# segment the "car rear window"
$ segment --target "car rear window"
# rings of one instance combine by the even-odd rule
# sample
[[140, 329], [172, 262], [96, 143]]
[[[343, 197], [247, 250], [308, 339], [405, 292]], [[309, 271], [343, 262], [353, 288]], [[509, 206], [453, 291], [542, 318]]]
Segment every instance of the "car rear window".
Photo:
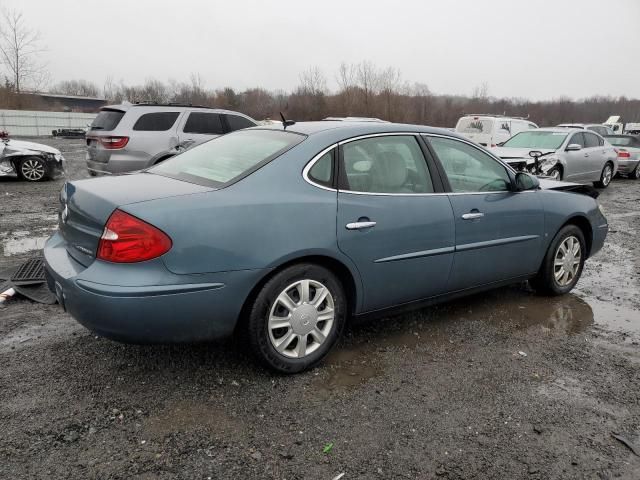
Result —
[[251, 173], [299, 143], [303, 140], [306, 136], [289, 132], [269, 130], [241, 130], [214, 139], [167, 160], [148, 170], [148, 172], [206, 186], [220, 187], [230, 184]]
[[185, 133], [190, 133], [219, 135], [224, 133], [220, 116], [219, 114], [211, 113], [191, 112], [183, 129]]
[[110, 131], [116, 128], [125, 113], [124, 111], [112, 109], [105, 109], [100, 111], [90, 126], [90, 130], [101, 130]]
[[607, 136], [606, 138], [609, 142], [611, 145], [618, 146], [630, 146], [633, 144], [633, 140], [631, 138], [625, 137], [617, 137]]
[[482, 119], [478, 119], [469, 117], [460, 119], [456, 127], [456, 131], [460, 133], [469, 133], [484, 134], [491, 133], [493, 129], [494, 122], [492, 120]]
[[132, 130], [139, 131], [165, 131], [170, 129], [174, 124], [179, 115], [179, 112], [159, 112], [155, 113], [151, 113], [143, 114], [135, 123]]

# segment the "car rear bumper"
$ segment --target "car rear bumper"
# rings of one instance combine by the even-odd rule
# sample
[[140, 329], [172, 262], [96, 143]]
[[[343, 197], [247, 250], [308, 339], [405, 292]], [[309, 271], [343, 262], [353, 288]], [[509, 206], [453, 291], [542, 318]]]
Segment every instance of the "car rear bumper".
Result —
[[629, 174], [633, 172], [636, 168], [640, 160], [622, 160], [618, 159], [618, 169], [617, 173], [626, 174], [624, 175]]
[[87, 167], [90, 172], [101, 174], [114, 174], [125, 173], [143, 169], [148, 167], [149, 159], [130, 158], [125, 155], [117, 154], [111, 154], [107, 162], [103, 162], [91, 160], [87, 153], [86, 160]]
[[[44, 257], [49, 287], [56, 295], [63, 306], [79, 323], [95, 333], [112, 339], [129, 343], [171, 343], [204, 341], [227, 337], [233, 333], [244, 301], [263, 272], [254, 270], [194, 276], [172, 274], [166, 270], [161, 260], [146, 262], [147, 266], [111, 264], [95, 260], [87, 269], [71, 258], [66, 252], [66, 241], [56, 232], [47, 242], [44, 249]], [[125, 280], [129, 285], [116, 285], [105, 283], [116, 278]], [[112, 275], [117, 269], [121, 270], [120, 275]], [[155, 276], [154, 269], [159, 269]]]

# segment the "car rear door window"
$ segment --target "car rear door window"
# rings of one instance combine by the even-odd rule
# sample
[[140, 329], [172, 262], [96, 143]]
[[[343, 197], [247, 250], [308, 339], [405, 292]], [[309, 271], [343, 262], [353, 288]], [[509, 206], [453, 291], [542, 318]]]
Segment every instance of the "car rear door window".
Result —
[[345, 190], [368, 193], [420, 194], [434, 192], [431, 176], [424, 156], [416, 138], [411, 135], [395, 135], [393, 136], [379, 136], [348, 142], [342, 146], [341, 188]]
[[238, 115], [227, 114], [226, 118], [228, 126], [230, 132], [242, 129], [251, 127], [256, 126], [253, 122], [246, 118]]
[[592, 133], [588, 132], [584, 132], [585, 146], [585, 148], [594, 148], [599, 146], [600, 145], [598, 136]]
[[224, 133], [220, 115], [215, 113], [191, 112], [188, 117], [183, 130], [186, 133], [220, 135]]
[[451, 189], [455, 193], [507, 191], [510, 189], [510, 178], [505, 167], [487, 154], [467, 143], [452, 139], [432, 136], [429, 140], [446, 173]]
[[174, 124], [179, 115], [179, 112], [155, 112], [151, 113], [143, 114], [135, 123], [133, 127], [133, 131], [168, 131]]
[[583, 138], [583, 132], [582, 134], [581, 132], [573, 134], [568, 144], [569, 145], [575, 144], [580, 145], [581, 148], [585, 148], [585, 142]]

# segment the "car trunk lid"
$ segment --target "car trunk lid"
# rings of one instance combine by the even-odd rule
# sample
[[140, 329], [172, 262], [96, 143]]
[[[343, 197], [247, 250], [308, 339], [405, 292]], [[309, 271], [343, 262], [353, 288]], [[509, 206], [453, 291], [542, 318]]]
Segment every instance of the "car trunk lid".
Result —
[[90, 265], [95, 258], [99, 241], [108, 218], [115, 209], [125, 205], [162, 198], [200, 193], [212, 190], [211, 188], [148, 173], [66, 182], [60, 196], [61, 206], [59, 217], [59, 231], [66, 241], [68, 254], [84, 266]]

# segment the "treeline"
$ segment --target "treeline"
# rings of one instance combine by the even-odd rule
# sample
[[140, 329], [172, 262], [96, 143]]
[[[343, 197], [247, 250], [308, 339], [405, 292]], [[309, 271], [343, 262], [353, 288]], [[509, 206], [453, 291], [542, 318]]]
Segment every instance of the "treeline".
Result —
[[[625, 122], [640, 121], [640, 99], [598, 96], [577, 100], [566, 97], [536, 102], [518, 98], [497, 98], [489, 95], [489, 86], [485, 83], [477, 85], [467, 97], [433, 93], [425, 84], [408, 82], [402, 79], [400, 71], [392, 67], [380, 68], [368, 61], [356, 64], [342, 64], [335, 76], [338, 87], [333, 93], [327, 86], [327, 78], [319, 68], [310, 68], [300, 75], [299, 84], [292, 92], [272, 91], [261, 88], [251, 88], [240, 92], [230, 87], [214, 90], [207, 88], [201, 76], [193, 74], [188, 82], [149, 80], [141, 85], [131, 85], [107, 79], [102, 88], [92, 82], [77, 80], [60, 82], [49, 89], [53, 93], [106, 98], [109, 103], [132, 102], [188, 103], [240, 111], [257, 119], [278, 118], [281, 111], [288, 118], [299, 120], [316, 120], [331, 116], [357, 116], [374, 117], [397, 122], [449, 127], [454, 127], [458, 118], [465, 113], [487, 113], [526, 117], [543, 127], [564, 122], [603, 122], [611, 115], [620, 115]], [[11, 96], [2, 92], [11, 86], [0, 87], [0, 108], [8, 108], [4, 101]]]

